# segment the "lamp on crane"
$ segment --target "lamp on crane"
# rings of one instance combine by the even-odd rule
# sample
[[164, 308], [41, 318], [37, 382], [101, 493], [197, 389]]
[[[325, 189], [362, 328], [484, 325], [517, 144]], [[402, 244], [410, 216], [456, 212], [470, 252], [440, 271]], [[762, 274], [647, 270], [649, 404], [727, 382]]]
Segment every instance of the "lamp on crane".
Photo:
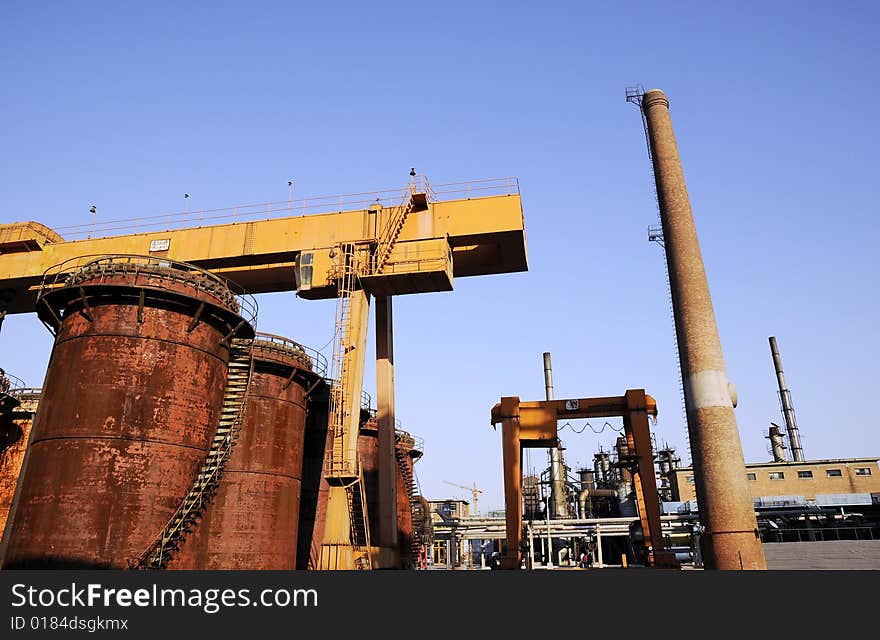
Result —
[[483, 490], [478, 489], [475, 482], [472, 487], [462, 485], [444, 480], [443, 482], [459, 488], [471, 491], [472, 495], [473, 509], [473, 517], [478, 517], [478, 510], [477, 506], [478, 502], [478, 494], [483, 492]]

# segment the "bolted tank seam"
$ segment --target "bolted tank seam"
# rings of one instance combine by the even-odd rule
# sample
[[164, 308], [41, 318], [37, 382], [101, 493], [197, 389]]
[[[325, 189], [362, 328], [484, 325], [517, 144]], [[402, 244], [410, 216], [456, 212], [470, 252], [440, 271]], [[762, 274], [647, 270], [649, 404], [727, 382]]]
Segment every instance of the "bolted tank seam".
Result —
[[223, 473], [227, 473], [249, 474], [285, 478], [293, 480], [302, 480], [301, 476], [297, 476], [285, 473], [253, 470], [251, 469], [238, 469], [226, 468]]
[[[205, 354], [221, 362], [228, 367], [228, 360], [223, 358], [212, 352], [188, 342], [184, 342], [157, 337], [132, 334], [109, 333], [103, 332], [99, 334], [82, 334], [61, 339], [56, 341], [56, 346], [78, 340], [87, 339], [91, 341], [102, 338], [131, 338], [168, 344], [172, 344], [188, 348]], [[220, 344], [224, 344], [221, 339]]]
[[139, 437], [130, 437], [103, 435], [62, 435], [60, 436], [54, 436], [35, 438], [32, 443], [33, 446], [40, 443], [57, 440], [93, 440], [97, 441], [106, 440], [119, 440], [140, 443], [160, 444], [187, 449], [191, 449], [203, 453], [206, 451], [205, 447], [194, 446], [172, 441]]
[[257, 399], [268, 400], [272, 402], [282, 403], [288, 405], [290, 405], [306, 410], [306, 405], [298, 403], [294, 401], [288, 400], [274, 396], [262, 394], [248, 393], [247, 396], [250, 399]]

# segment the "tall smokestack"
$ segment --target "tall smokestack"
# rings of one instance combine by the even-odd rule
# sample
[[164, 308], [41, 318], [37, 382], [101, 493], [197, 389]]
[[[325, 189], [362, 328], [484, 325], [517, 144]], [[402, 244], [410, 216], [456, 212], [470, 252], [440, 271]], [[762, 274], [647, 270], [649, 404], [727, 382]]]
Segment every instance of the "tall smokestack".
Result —
[[799, 432], [795, 418], [794, 410], [792, 405], [790, 392], [786, 385], [780, 355], [775, 337], [771, 336], [769, 342], [777, 379], [783, 415], [786, 425], [786, 429], [788, 436], [793, 460], [799, 462], [804, 460], [803, 450], [800, 441]]
[[774, 462], [786, 462], [784, 439], [779, 426], [774, 423], [771, 423], [768, 436], [771, 446]]
[[704, 565], [711, 569], [767, 569], [745, 471], [745, 465], [722, 350], [694, 221], [670, 116], [668, 99], [662, 91], [652, 88], [641, 97], [640, 104], [645, 121], [653, 164], [671, 291], [700, 519], [704, 529]]
[[[567, 504], [565, 496], [565, 471], [562, 453], [558, 447], [551, 447], [550, 452], [550, 471], [552, 512], [556, 518], [568, 518]], [[543, 359], [546, 400], [554, 400], [554, 395], [552, 375], [551, 353], [543, 352]]]

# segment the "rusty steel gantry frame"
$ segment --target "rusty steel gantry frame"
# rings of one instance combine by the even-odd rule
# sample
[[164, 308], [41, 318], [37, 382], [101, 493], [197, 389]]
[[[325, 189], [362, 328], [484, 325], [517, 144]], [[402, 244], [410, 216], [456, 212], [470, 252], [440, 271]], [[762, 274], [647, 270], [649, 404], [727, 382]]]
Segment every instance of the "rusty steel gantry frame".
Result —
[[[416, 175], [405, 188], [354, 194], [166, 215], [59, 229], [65, 236], [35, 221], [0, 225], [0, 323], [7, 314], [35, 312], [44, 273], [63, 262], [75, 267], [82, 259], [113, 254], [144, 255], [193, 264], [235, 282], [250, 293], [294, 291], [304, 299], [333, 299], [345, 294], [337, 309], [336, 374], [342, 376], [333, 405], [340, 439], [328, 461], [328, 475], [332, 481], [321, 569], [353, 569], [359, 566], [390, 567], [398, 565], [394, 441], [394, 399], [392, 296], [452, 290], [454, 278], [527, 271], [527, 260], [522, 207], [517, 179], [507, 178], [431, 186], [425, 178]], [[377, 414], [379, 426], [379, 529], [367, 553], [358, 558], [346, 485], [358, 481], [357, 440], [371, 296], [376, 299]]]
[[520, 569], [522, 560], [522, 448], [555, 448], [558, 440], [557, 422], [562, 419], [622, 417], [629, 456], [620, 462], [628, 467], [632, 475], [649, 566], [664, 567], [676, 567], [674, 555], [667, 551], [661, 529], [661, 514], [656, 482], [648, 417], [657, 415], [656, 401], [642, 389], [626, 390], [625, 396], [520, 402], [519, 397], [504, 397], [491, 409], [491, 425], [502, 424], [503, 461], [507, 542], [507, 552], [500, 561], [503, 569]]

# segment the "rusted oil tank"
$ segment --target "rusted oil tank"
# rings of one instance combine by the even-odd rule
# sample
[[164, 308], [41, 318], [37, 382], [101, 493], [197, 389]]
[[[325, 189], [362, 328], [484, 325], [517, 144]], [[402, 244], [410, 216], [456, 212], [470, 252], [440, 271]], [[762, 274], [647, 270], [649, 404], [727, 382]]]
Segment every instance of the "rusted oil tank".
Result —
[[223, 473], [217, 493], [189, 540], [185, 542], [169, 568], [221, 570], [292, 570], [296, 568], [297, 542], [306, 419], [306, 395], [322, 383], [327, 361], [318, 353], [286, 338], [268, 334], [257, 334], [252, 346], [253, 368], [241, 433]]
[[[405, 568], [412, 568], [416, 561], [413, 552], [413, 524], [412, 501], [415, 497], [413, 491], [413, 463], [421, 454], [421, 447], [416, 445], [416, 440], [408, 433], [397, 430], [395, 443], [397, 498], [398, 547], [400, 551], [401, 565]], [[358, 442], [358, 455], [363, 474], [371, 535], [375, 536], [379, 526], [378, 513], [379, 488], [378, 481], [378, 425], [375, 418], [371, 418], [361, 426]]]
[[379, 527], [378, 508], [379, 485], [378, 480], [378, 424], [375, 417], [372, 417], [361, 426], [357, 443], [358, 457], [362, 472], [368, 513], [368, 520], [371, 534], [371, 538], [375, 538]]
[[0, 536], [1, 538], [9, 518], [17, 485], [25, 455], [33, 421], [40, 398], [40, 390], [19, 386], [8, 391], [7, 410], [0, 411]]
[[329, 384], [319, 385], [309, 396], [303, 451], [302, 482], [297, 545], [297, 570], [313, 569], [317, 567], [324, 533], [329, 485], [323, 473], [326, 458], [332, 450], [333, 440], [333, 432], [328, 427], [329, 395]]
[[[297, 569], [313, 569], [317, 567], [325, 531], [329, 485], [325, 477], [324, 472], [328, 458], [331, 454], [335, 435], [328, 427], [330, 384], [325, 384], [316, 388], [309, 396], [306, 431], [304, 442], [302, 496], [300, 507], [300, 518], [298, 538]], [[374, 418], [375, 410], [370, 408], [371, 399], [368, 393], [362, 393], [360, 419], [361, 427]], [[376, 428], [374, 421], [371, 429]]]
[[196, 267], [158, 258], [140, 256], [104, 256], [93, 260], [65, 263], [47, 272], [37, 303], [39, 317], [56, 335], [6, 552], [5, 568], [129, 568], [156, 537], [185, 498], [207, 453], [218, 424], [226, 383], [230, 338], [252, 338], [255, 315], [219, 278]]

